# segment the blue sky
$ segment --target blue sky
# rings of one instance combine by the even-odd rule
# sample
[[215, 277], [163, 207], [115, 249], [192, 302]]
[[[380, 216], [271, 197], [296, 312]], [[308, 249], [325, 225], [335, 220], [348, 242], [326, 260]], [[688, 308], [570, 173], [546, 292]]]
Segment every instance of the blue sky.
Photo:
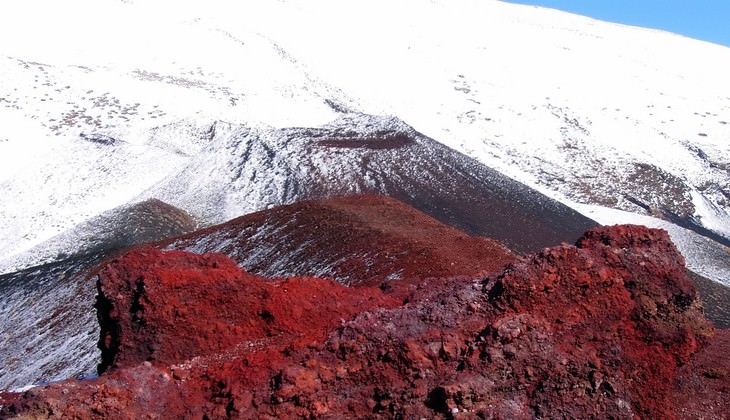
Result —
[[661, 29], [691, 37], [730, 46], [730, 0], [508, 0], [509, 2], [542, 6], [566, 11], [602, 20], [638, 26]]

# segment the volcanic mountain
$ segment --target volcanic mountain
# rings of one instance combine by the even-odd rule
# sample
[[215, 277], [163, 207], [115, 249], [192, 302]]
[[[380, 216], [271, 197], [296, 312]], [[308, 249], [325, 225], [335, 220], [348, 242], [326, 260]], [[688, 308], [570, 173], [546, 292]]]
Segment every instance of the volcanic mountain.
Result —
[[[718, 352], [727, 340], [726, 331], [718, 332], [703, 317], [698, 297], [666, 232], [635, 226], [619, 226], [590, 230], [573, 246], [563, 244], [514, 261], [499, 274], [386, 281], [379, 286], [344, 287], [330, 280], [311, 278], [268, 279], [248, 274], [223, 254], [198, 254], [141, 247], [113, 260], [99, 272], [97, 302], [102, 358], [99, 379], [65, 381], [36, 388], [24, 393], [0, 395], [0, 415], [13, 418], [114, 418], [148, 416], [227, 418], [293, 417], [334, 418], [452, 418], [629, 417], [666, 418], [715, 416], [726, 408], [727, 362]], [[674, 396], [700, 395], [704, 402]]]
[[[730, 49], [667, 33], [607, 23], [545, 9], [504, 3], [496, 0], [335, 1], [172, 2], [168, 0], [35, 0], [15, 4], [0, 19], [0, 122], [0, 191], [4, 197], [0, 209], [0, 389], [90, 373], [99, 356], [93, 345], [99, 335], [93, 308], [95, 275], [112, 259], [140, 242], [157, 241], [158, 249], [224, 252], [248, 273], [240, 274], [224, 260], [196, 260], [195, 264], [223, 264], [230, 278], [316, 276], [363, 288], [380, 283], [387, 296], [398, 301], [422, 279], [464, 275], [480, 282], [507, 261], [563, 242], [572, 243], [598, 223], [630, 223], [665, 228], [696, 277], [710, 319], [728, 326], [730, 219], [730, 86]], [[444, 386], [427, 399], [439, 414], [452, 407], [453, 389]], [[371, 398], [380, 411], [397, 398], [379, 393]], [[316, 283], [338, 296], [357, 299], [333, 283]], [[685, 369], [684, 379], [695, 382], [720, 375], [716, 372], [698, 379]], [[345, 198], [354, 194], [383, 194], [399, 201], [381, 197]], [[590, 392], [611, 392], [593, 379]], [[655, 299], [659, 307], [684, 304]], [[437, 308], [423, 306], [422, 313], [437, 313]]]
[[[424, 136], [396, 119], [349, 113], [320, 129], [255, 129], [218, 122], [210, 128], [210, 143], [177, 173], [165, 179], [141, 196], [142, 203], [109, 211], [39, 245], [7, 263], [17, 271], [4, 276], [7, 316], [1, 327], [12, 339], [2, 350], [9, 363], [34, 371], [38, 366], [28, 361], [72, 337], [84, 337], [92, 328], [90, 306], [74, 309], [65, 290], [55, 299], [48, 289], [46, 311], [24, 303], [35, 298], [38, 283], [50, 288], [86, 287], [78, 299], [91, 303], [93, 289], [86, 280], [93, 262], [123, 247], [161, 239], [191, 230], [196, 222], [208, 225], [254, 209], [314, 197], [325, 197], [373, 191], [396, 197], [441, 221], [475, 235], [497, 239], [519, 253], [561, 242], [572, 242], [595, 223], [562, 204]], [[303, 210], [304, 220], [296, 219], [301, 212], [293, 207], [247, 218], [259, 227], [253, 231], [240, 220], [199, 233], [188, 246], [206, 251], [205, 246], [215, 250], [236, 239], [228, 251], [239, 256], [246, 268], [267, 270], [270, 276], [314, 275], [338, 277], [343, 282], [368, 280], [373, 277], [410, 275], [418, 259], [436, 258], [461, 270], [475, 268], [478, 263], [448, 260], [455, 252], [432, 255], [428, 249], [419, 250], [421, 256], [382, 265], [386, 259], [404, 255], [400, 242], [418, 239], [400, 235], [394, 244], [384, 243], [380, 230], [394, 230], [393, 223], [378, 229], [372, 228], [388, 221], [373, 214], [358, 215], [354, 208], [325, 206], [313, 217], [316, 210]], [[383, 201], [361, 206], [363, 210], [382, 211], [407, 226], [415, 224], [419, 230], [421, 216], [408, 215], [412, 211]], [[40, 335], [29, 332], [49, 314], [62, 313], [72, 317], [76, 314], [78, 322], [52, 323]], [[75, 358], [72, 352], [60, 358], [70, 361], [73, 373], [89, 371], [89, 358]], [[32, 376], [12, 379], [30, 382], [55, 378], [55, 373], [43, 367]], [[308, 244], [285, 235], [309, 236], [308, 241], [320, 241], [320, 255], [307, 255]], [[365, 238], [338, 249], [329, 248], [347, 238]], [[83, 354], [93, 354], [93, 343], [87, 340], [73, 345], [84, 347]], [[26, 328], [14, 328], [19, 319], [35, 320]], [[360, 220], [360, 225], [342, 224], [344, 216]], [[364, 264], [374, 266], [365, 278]], [[452, 229], [445, 236], [464, 235]], [[282, 249], [285, 243], [302, 249]], [[65, 280], [53, 284], [61, 272]], [[33, 349], [20, 358], [23, 349]], [[33, 263], [49, 264], [33, 268]], [[12, 369], [2, 375], [12, 377]], [[64, 367], [62, 375], [72, 374]], [[41, 340], [44, 344], [27, 345]]]
[[[390, 115], [430, 137], [552, 197], [603, 223], [632, 222], [667, 228], [694, 270], [720, 283], [728, 280], [726, 257], [728, 242], [728, 150], [730, 92], [725, 81], [730, 68], [729, 49], [662, 32], [611, 24], [545, 9], [509, 4], [494, 0], [420, 1], [395, 5], [383, 0], [345, 6], [331, 0], [229, 3], [100, 0], [70, 0], [69, 6], [48, 0], [35, 0], [0, 16], [0, 35], [9, 41], [0, 46], [0, 117], [5, 125], [0, 140], [0, 186], [4, 199], [0, 211], [0, 261], [6, 272], [28, 267], [13, 263], [28, 258], [22, 253], [110, 209], [157, 197], [211, 224], [294, 200], [294, 192], [316, 193], [318, 178], [284, 171], [288, 152], [271, 149], [281, 160], [266, 158], [264, 145], [287, 147], [280, 134], [296, 136], [289, 143], [314, 146], [320, 159], [328, 147], [332, 162], [343, 148], [311, 143], [298, 127], [329, 130], [342, 115]], [[210, 150], [211, 142], [243, 154], [248, 143], [265, 168], [273, 168], [293, 181], [253, 182], [262, 191], [247, 191], [241, 184], [249, 181], [257, 162], [237, 160]], [[339, 176], [338, 165], [357, 166], [358, 162], [337, 162], [310, 174]], [[191, 195], [196, 191], [220, 202], [196, 203]], [[222, 138], [229, 123], [241, 144]], [[225, 192], [231, 183], [236, 191], [252, 193], [250, 199]], [[208, 173], [220, 183], [210, 192]], [[401, 16], [419, 16], [404, 27]], [[365, 185], [352, 184], [350, 189], [366, 193]], [[55, 36], [40, 36], [43, 27]]]
[[203, 224], [221, 223], [254, 210], [311, 198], [370, 193], [384, 194], [401, 200], [443, 222], [472, 234], [490, 237], [519, 252], [528, 252], [563, 241], [571, 242], [596, 223], [569, 208], [419, 133], [398, 119], [356, 114], [346, 114], [321, 128], [255, 129], [227, 124], [215, 124], [212, 142], [182, 170], [143, 193], [142, 197], [155, 197], [187, 211]]

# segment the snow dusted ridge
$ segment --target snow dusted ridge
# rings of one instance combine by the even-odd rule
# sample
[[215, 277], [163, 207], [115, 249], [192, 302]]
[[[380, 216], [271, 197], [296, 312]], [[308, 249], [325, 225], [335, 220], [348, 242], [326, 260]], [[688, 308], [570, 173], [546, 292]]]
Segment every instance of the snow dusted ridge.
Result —
[[441, 221], [471, 234], [493, 238], [520, 252], [531, 252], [554, 243], [575, 241], [586, 230], [594, 226], [594, 221], [500, 173], [419, 133], [397, 118], [349, 113], [319, 128], [258, 128], [222, 123], [216, 124], [214, 137], [209, 147], [193, 158], [183, 170], [168, 177], [141, 195], [140, 199], [155, 197], [187, 211], [205, 225], [221, 223], [242, 214], [306, 199], [359, 194], [381, 194], [397, 198]]
[[[164, 181], [193, 164], [210, 144], [214, 130], [223, 130], [226, 122], [255, 131], [263, 127], [321, 127], [347, 111], [397, 116], [415, 129], [560, 200], [595, 205], [665, 218], [707, 235], [726, 246], [730, 241], [730, 136], [730, 49], [662, 32], [611, 24], [555, 11], [488, 0], [427, 0], [344, 2], [334, 0], [241, 2], [77, 0], [63, 1], [33, 0], [9, 6], [0, 18], [0, 92], [0, 191], [0, 260], [22, 253], [103, 212], [150, 195], [179, 188]], [[207, 214], [205, 208], [182, 208], [199, 216]], [[265, 198], [250, 210], [269, 205]], [[229, 209], [249, 210], [242, 203]]]
[[197, 225], [191, 217], [184, 212], [155, 199], [151, 199], [131, 205], [125, 205], [102, 213], [16, 256], [0, 261], [0, 272], [14, 272], [29, 268], [90, 254], [103, 254], [141, 243], [152, 242], [183, 234], [196, 229]]

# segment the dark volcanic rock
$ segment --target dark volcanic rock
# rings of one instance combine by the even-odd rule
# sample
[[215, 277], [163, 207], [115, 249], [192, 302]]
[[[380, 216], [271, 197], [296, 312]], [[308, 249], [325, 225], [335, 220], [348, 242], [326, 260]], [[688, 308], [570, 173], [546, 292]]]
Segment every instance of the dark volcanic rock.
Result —
[[730, 328], [730, 299], [730, 288], [720, 283], [710, 280], [690, 271], [690, 276], [700, 294], [706, 317], [712, 321], [716, 327], [726, 329]]
[[[113, 368], [97, 379], [53, 384], [28, 391], [8, 404], [2, 415], [97, 418], [158, 417], [259, 418], [321, 417], [326, 418], [567, 418], [671, 418], [684, 412], [686, 400], [671, 398], [678, 371], [712, 338], [713, 328], [704, 318], [680, 257], [665, 232], [632, 226], [593, 229], [580, 240], [577, 247], [562, 245], [516, 261], [500, 274], [486, 278], [436, 278], [390, 282], [382, 290], [365, 287], [351, 288], [311, 279], [267, 282], [240, 272], [222, 256], [199, 256], [181, 252], [161, 253], [149, 248], [136, 251], [108, 266], [99, 280], [108, 304], [100, 305], [103, 324], [103, 345], [117, 341], [120, 346], [109, 346]], [[722, 376], [711, 357], [703, 359], [705, 376]], [[406, 296], [399, 304], [391, 296]], [[705, 387], [716, 394], [721, 388]], [[687, 379], [679, 385], [693, 387]]]

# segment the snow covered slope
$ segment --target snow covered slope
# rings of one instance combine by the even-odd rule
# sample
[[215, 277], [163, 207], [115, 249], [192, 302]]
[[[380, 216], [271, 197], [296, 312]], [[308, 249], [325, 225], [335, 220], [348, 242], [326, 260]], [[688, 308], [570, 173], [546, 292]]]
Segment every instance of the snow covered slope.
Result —
[[100, 261], [102, 255], [95, 254], [72, 258], [0, 276], [0, 328], [2, 339], [0, 350], [0, 389], [17, 389], [42, 381], [58, 380], [76, 376], [93, 374], [99, 361], [99, 351], [96, 345], [99, 335], [99, 326], [93, 305], [96, 292], [95, 280], [88, 273], [89, 268]]
[[14, 257], [0, 261], [0, 273], [13, 272], [89, 254], [104, 254], [142, 243], [152, 242], [179, 235], [195, 230], [197, 224], [187, 213], [156, 199], [152, 199], [129, 205], [125, 205], [104, 212]]
[[334, 117], [331, 105], [344, 102], [323, 83], [309, 76], [260, 34], [246, 33], [237, 38], [227, 32], [163, 13], [152, 15], [120, 1], [72, 1], [62, 2], [33, 1], [10, 5], [0, 18], [0, 114], [0, 189], [3, 193], [3, 203], [0, 207], [0, 257], [24, 251], [98, 214], [124, 204], [166, 176], [178, 170], [207, 143], [211, 124], [218, 119], [255, 123], [262, 120], [271, 125], [308, 125], [322, 123]]
[[345, 110], [397, 116], [414, 128], [560, 200], [599, 205], [667, 219], [702, 234], [726, 246], [730, 245], [730, 104], [730, 49], [662, 32], [605, 23], [555, 11], [488, 0], [304, 1], [200, 2], [88, 0], [33, 0], [9, 6], [0, 17], [0, 119], [4, 124], [0, 136], [0, 259], [26, 250], [100, 213], [124, 204], [186, 166], [210, 141], [211, 126], [218, 120], [255, 126], [321, 126]]
[[[274, 25], [270, 30], [278, 44], [353, 97], [361, 98], [373, 109], [399, 116], [418, 130], [530, 184], [552, 192], [555, 196], [672, 219], [689, 227], [711, 228], [727, 246], [730, 235], [730, 83], [726, 76], [730, 71], [730, 49], [662, 32], [611, 24], [549, 10], [490, 1], [463, 0], [454, 2], [368, 2], [355, 7], [349, 2], [308, 2], [297, 9], [282, 4], [276, 17], [287, 21], [286, 27]], [[355, 19], [323, 19], [327, 16], [359, 16]], [[229, 24], [222, 18], [211, 18], [220, 25]]]

